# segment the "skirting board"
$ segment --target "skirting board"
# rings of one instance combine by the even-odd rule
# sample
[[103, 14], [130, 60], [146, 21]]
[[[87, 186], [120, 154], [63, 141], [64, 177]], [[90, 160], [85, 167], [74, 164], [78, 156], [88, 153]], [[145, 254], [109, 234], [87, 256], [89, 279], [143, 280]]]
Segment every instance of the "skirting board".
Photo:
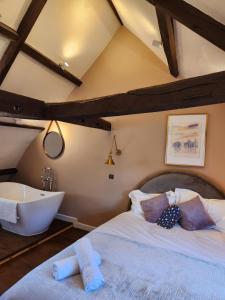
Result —
[[78, 219], [74, 217], [58, 213], [56, 216], [56, 220], [57, 219], [68, 222], [73, 223], [73, 225], [76, 229], [77, 228], [87, 231], [91, 231], [95, 229], [97, 227], [92, 226], [82, 223], [78, 222]]

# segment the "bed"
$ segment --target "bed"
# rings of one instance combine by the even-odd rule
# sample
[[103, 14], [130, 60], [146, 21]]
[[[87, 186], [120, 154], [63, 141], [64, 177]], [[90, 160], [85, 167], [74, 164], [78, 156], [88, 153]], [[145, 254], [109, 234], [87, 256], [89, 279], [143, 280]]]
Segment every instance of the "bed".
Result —
[[[208, 300], [225, 299], [225, 234], [214, 230], [186, 231], [178, 225], [169, 230], [162, 228], [155, 224], [148, 223], [140, 216], [128, 211], [118, 216], [89, 233], [88, 235], [94, 247], [100, 254], [103, 260], [101, 267], [106, 283], [102, 289], [92, 293], [86, 293], [83, 289], [81, 277], [77, 275], [58, 282], [53, 279], [51, 272], [53, 262], [74, 253], [72, 245], [67, 248], [42, 264], [28, 274], [0, 297], [4, 300], [38, 300], [42, 299], [55, 300], [98, 299], [105, 300], [116, 299], [120, 300], [145, 299], [168, 299], [179, 300], [188, 299]], [[189, 174], [173, 173], [167, 173], [155, 177], [145, 182], [140, 188], [143, 192], [160, 193], [176, 187], [188, 188], [200, 193], [205, 197], [221, 199], [225, 199], [224, 195], [211, 184], [200, 178]]]

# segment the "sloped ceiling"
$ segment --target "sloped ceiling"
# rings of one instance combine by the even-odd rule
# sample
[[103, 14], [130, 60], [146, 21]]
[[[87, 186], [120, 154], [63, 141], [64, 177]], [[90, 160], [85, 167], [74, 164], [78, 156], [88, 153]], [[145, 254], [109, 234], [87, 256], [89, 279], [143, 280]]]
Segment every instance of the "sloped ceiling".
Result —
[[[178, 57], [180, 72], [181, 76], [185, 78], [202, 75], [225, 70], [225, 52], [215, 46], [181, 24], [175, 21], [176, 28]], [[186, 2], [194, 6], [205, 13], [222, 23], [225, 24], [225, 4], [223, 0], [186, 0]]]
[[167, 60], [162, 47], [157, 48], [152, 46], [153, 40], [161, 40], [161, 39], [155, 8], [154, 6], [149, 4], [146, 0], [113, 0], [113, 2], [120, 16], [125, 27], [135, 35], [150, 49], [164, 62], [167, 64]]
[[39, 130], [10, 127], [0, 126], [1, 147], [0, 156], [0, 169], [4, 169], [16, 167], [19, 161], [27, 148], [40, 132]]
[[[109, 43], [121, 25], [106, 0], [48, 0], [28, 37], [26, 42], [58, 64], [65, 62], [69, 63], [68, 71], [81, 79]], [[74, 84], [54, 73], [26, 55], [20, 52], [1, 86], [2, 89], [50, 102], [65, 101], [74, 89]], [[180, 78], [186, 78], [210, 73], [225, 70], [225, 53], [181, 24], [175, 21], [175, 32]], [[167, 65], [163, 47], [156, 47], [152, 45], [153, 40], [161, 40], [155, 8], [145, 0], [112, 0], [122, 20], [125, 27], [135, 35]], [[0, 20], [16, 30], [17, 27], [32, 0], [0, 0]], [[185, 0], [190, 4], [196, 7], [221, 22], [225, 24], [225, 6], [222, 0]], [[9, 42], [0, 36], [0, 59]]]
[[1, 15], [0, 19], [1, 21], [9, 26], [14, 29], [17, 30], [18, 27], [23, 17], [31, 2], [31, 0], [1, 0], [0, 3], [0, 9]]
[[6, 38], [2, 37], [0, 37], [0, 59], [1, 59], [5, 51], [9, 44], [9, 42]]
[[[175, 27], [176, 43], [178, 54], [178, 60], [180, 75], [182, 78], [186, 78], [210, 73], [225, 70], [225, 52], [221, 50], [181, 24], [175, 21]], [[112, 0], [125, 26], [140, 39], [162, 60], [166, 63], [166, 59], [164, 53], [163, 48], [156, 48], [152, 46], [152, 41], [155, 39], [161, 41], [156, 14], [154, 6], [148, 3], [144, 0]], [[209, 0], [187, 0], [188, 3], [194, 6], [221, 22], [225, 24], [225, 8], [224, 1], [218, 0], [213, 1]]]
[[[94, 62], [111, 40], [120, 25], [109, 5], [106, 0], [48, 0], [26, 41], [27, 43], [58, 64], [65, 62], [69, 63], [68, 71], [80, 78], [81, 78]], [[52, 72], [47, 69], [26, 55], [20, 52], [3, 83], [1, 89], [17, 93], [50, 102], [65, 101], [74, 88], [73, 84]], [[22, 0], [0, 0], [1, 21], [10, 26], [16, 29], [20, 20], [31, 1]], [[6, 42], [0, 36], [0, 56], [6, 46]]]

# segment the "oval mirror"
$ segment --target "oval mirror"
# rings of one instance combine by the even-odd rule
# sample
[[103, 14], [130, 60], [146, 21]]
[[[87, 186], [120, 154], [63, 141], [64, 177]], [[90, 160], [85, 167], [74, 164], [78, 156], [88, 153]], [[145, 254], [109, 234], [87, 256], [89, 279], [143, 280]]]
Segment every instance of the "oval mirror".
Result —
[[45, 153], [49, 158], [54, 159], [55, 159], [62, 155], [63, 151], [64, 151], [65, 145], [63, 137], [58, 133], [54, 131], [51, 131], [46, 134], [46, 135], [43, 142], [43, 146]]

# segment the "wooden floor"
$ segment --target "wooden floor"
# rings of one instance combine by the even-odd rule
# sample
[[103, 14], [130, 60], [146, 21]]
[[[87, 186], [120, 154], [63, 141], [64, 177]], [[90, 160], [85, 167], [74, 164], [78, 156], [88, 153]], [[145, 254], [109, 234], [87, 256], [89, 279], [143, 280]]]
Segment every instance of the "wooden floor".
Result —
[[63, 249], [74, 242], [78, 239], [88, 233], [80, 229], [70, 228], [63, 233], [51, 239], [36, 247], [6, 263], [0, 266], [0, 295], [9, 288], [21, 278], [37, 266]]
[[12, 233], [1, 228], [0, 229], [0, 262], [8, 257], [12, 256], [16, 253], [39, 242], [44, 239], [60, 231], [69, 227], [71, 227], [71, 223], [55, 219], [52, 223], [47, 231], [42, 234], [26, 237], [28, 236], [23, 236]]

